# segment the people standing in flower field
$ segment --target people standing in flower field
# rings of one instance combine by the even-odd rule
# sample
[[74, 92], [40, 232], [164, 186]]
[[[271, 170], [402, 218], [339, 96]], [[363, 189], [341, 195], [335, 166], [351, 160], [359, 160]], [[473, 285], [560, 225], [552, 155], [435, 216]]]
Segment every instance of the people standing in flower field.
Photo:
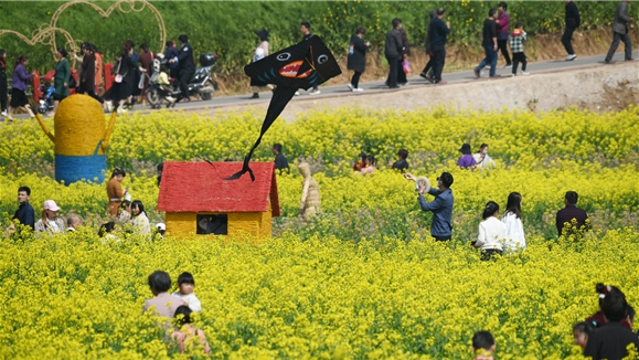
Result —
[[617, 7], [612, 27], [613, 33], [613, 41], [606, 56], [605, 61], [606, 64], [610, 63], [619, 45], [619, 41], [623, 41], [625, 46], [625, 61], [632, 61], [632, 48], [631, 39], [629, 35], [629, 27], [632, 22], [634, 22], [634, 18], [629, 16], [629, 6], [630, 0], [622, 0]]
[[489, 201], [484, 208], [482, 216], [483, 221], [479, 224], [478, 236], [477, 240], [471, 243], [474, 247], [480, 249], [481, 253], [481, 259], [485, 261], [490, 260], [495, 254], [502, 255], [503, 251], [502, 244], [507, 240], [507, 232], [506, 225], [498, 219], [499, 211], [499, 205], [493, 201]]
[[[556, 215], [556, 225], [558, 236], [563, 236], [576, 235], [584, 231], [587, 231], [590, 227], [588, 220], [588, 216], [585, 210], [576, 207], [578, 196], [577, 192], [573, 191], [566, 192], [564, 202], [565, 208], [558, 211]], [[573, 219], [575, 222], [573, 225]]]
[[[603, 327], [608, 321], [605, 317], [603, 311], [603, 300], [608, 293], [613, 292], [617, 292], [622, 293], [620, 289], [614, 286], [607, 286], [602, 283], [596, 283], [596, 292], [598, 295], [598, 299], [599, 311], [594, 314], [586, 319], [585, 321], [591, 325], [595, 328]], [[622, 326], [632, 331], [632, 319], [628, 318], [624, 318], [621, 322]], [[634, 309], [629, 306], [628, 307], [634, 314]]]
[[402, 53], [402, 58], [398, 65], [398, 78], [397, 76], [398, 85], [403, 86], [408, 85], [407, 74], [410, 68], [409, 62], [410, 52], [410, 46], [408, 40], [407, 34], [404, 28], [402, 23], [399, 29], [401, 34], [403, 50]]
[[[254, 33], [258, 36], [260, 42], [254, 52], [252, 61], [255, 62], [269, 56], [269, 43], [268, 39], [269, 33], [266, 29], [263, 29]], [[259, 88], [266, 86], [272, 90], [274, 89], [273, 85], [265, 83], [260, 81], [256, 78], [251, 78], [250, 83], [252, 87], [253, 91], [253, 96], [250, 98], [259, 98]]]
[[365, 163], [364, 167], [360, 170], [360, 174], [363, 175], [371, 174], [375, 172], [375, 159], [373, 155], [367, 155], [365, 159]]
[[82, 221], [82, 219], [77, 214], [73, 213], [72, 213], [68, 215], [66, 223], [67, 225], [66, 232], [72, 232], [77, 230], [80, 225], [81, 227]]
[[519, 63], [523, 64], [522, 65], [521, 72], [522, 75], [526, 75], [530, 74], [526, 71], [527, 59], [524, 52], [524, 43], [527, 39], [527, 35], [523, 28], [523, 24], [519, 22], [515, 24], [515, 28], [509, 38], [510, 45], [513, 57], [512, 76], [516, 76]]
[[128, 188], [122, 190], [121, 183], [126, 175], [126, 173], [123, 169], [116, 167], [113, 171], [110, 179], [107, 183], [106, 187], [107, 195], [109, 199], [107, 210], [110, 215], [114, 217], [118, 217], [118, 209], [122, 203], [122, 199], [128, 191]]
[[[29, 202], [30, 196], [31, 191], [29, 187], [25, 186], [21, 186], [18, 190], [18, 197], [19, 207], [14, 214], [11, 220], [18, 220], [20, 224], [31, 227], [31, 229], [34, 229], [35, 221], [35, 213], [33, 208]], [[13, 231], [14, 228], [13, 223], [10, 227]]]
[[0, 108], [1, 116], [6, 117], [8, 116], [8, 98], [7, 89], [8, 87], [6, 71], [6, 52], [4, 49], [0, 49]]
[[171, 294], [174, 296], [182, 299], [185, 305], [187, 305], [192, 311], [197, 313], [201, 312], [202, 308], [200, 300], [197, 297], [194, 292], [194, 278], [192, 274], [188, 272], [184, 272], [178, 276], [178, 291]]
[[432, 83], [434, 82], [432, 74], [433, 62], [434, 53], [431, 50], [431, 40], [432, 34], [430, 30], [430, 25], [433, 19], [437, 17], [437, 11], [438, 10], [434, 9], [429, 12], [429, 19], [430, 17], [429, 23], [427, 27], [427, 33], [425, 43], [425, 48], [426, 54], [429, 58], [429, 60], [422, 71], [419, 75], [427, 80]]
[[505, 67], [513, 66], [508, 51], [508, 39], [510, 34], [509, 27], [510, 21], [510, 17], [507, 11], [507, 2], [501, 2], [498, 6], [498, 10], [499, 16], [495, 21], [496, 25], [497, 35], [498, 47], [506, 61]]
[[494, 360], [493, 356], [496, 347], [493, 335], [487, 331], [479, 331], [474, 334], [472, 341], [472, 346], [473, 356], [475, 356], [474, 360]]
[[150, 289], [154, 296], [154, 298], [146, 300], [143, 309], [143, 313], [151, 310], [158, 315], [167, 318], [173, 318], [178, 307], [183, 306], [184, 302], [181, 298], [170, 295], [168, 291], [171, 287], [171, 279], [168, 273], [159, 270], [152, 273], [148, 278], [148, 282]]
[[[452, 185], [454, 180], [452, 175], [447, 172], [443, 172], [437, 179], [437, 189], [433, 188], [428, 189], [428, 193], [436, 197], [432, 202], [426, 202], [423, 195], [426, 191], [425, 184], [420, 182], [417, 189], [418, 195], [418, 201], [422, 210], [433, 212], [433, 218], [431, 228], [431, 236], [437, 241], [447, 241], [451, 239], [452, 231], [452, 215], [454, 199], [450, 186]], [[408, 172], [404, 177], [409, 180], [416, 182], [417, 178]]]
[[573, 49], [571, 42], [573, 33], [580, 25], [580, 15], [579, 10], [575, 2], [571, 0], [564, 0], [565, 6], [565, 23], [566, 27], [561, 40], [564, 47], [567, 53], [566, 61], [572, 61], [576, 59], [576, 55]]
[[27, 87], [27, 82], [33, 77], [35, 73], [27, 74], [26, 69], [28, 62], [28, 57], [23, 55], [17, 58], [13, 73], [11, 87], [12, 85], [11, 98], [7, 119], [12, 119], [12, 114], [15, 109], [20, 108], [25, 108], [31, 117], [36, 117], [33, 111], [26, 95]]
[[[302, 35], [303, 36], [301, 41], [299, 42], [302, 42], [306, 41], [310, 39], [314, 36], [311, 32], [311, 25], [310, 23], [305, 21], [300, 24], [300, 31]], [[309, 94], [312, 95], [317, 95], [321, 93], [317, 85], [313, 86]], [[297, 96], [300, 93], [296, 93]]]
[[65, 229], [65, 221], [60, 217], [56, 215], [60, 209], [57, 205], [54, 200], [46, 200], [44, 203], [44, 208], [42, 212], [41, 218], [35, 223], [34, 230], [37, 232], [46, 232], [52, 235], [59, 233], [63, 233]]
[[361, 27], [356, 29], [355, 34], [351, 36], [348, 55], [347, 68], [354, 71], [354, 73], [348, 86], [353, 92], [360, 92], [364, 90], [359, 86], [360, 77], [365, 70], [366, 62], [366, 52], [370, 46], [370, 42], [364, 42], [363, 37], [365, 33], [365, 29]]
[[403, 47], [401, 31], [400, 30], [402, 23], [398, 17], [392, 20], [393, 28], [387, 33], [386, 38], [384, 52], [386, 58], [389, 65], [389, 73], [386, 84], [390, 89], [398, 88], [398, 77], [399, 65], [403, 59]]
[[581, 322], [573, 325], [573, 331], [574, 343], [582, 348], [582, 351], [586, 347], [589, 335], [594, 329], [592, 325], [588, 322]]
[[446, 53], [446, 48], [447, 36], [450, 32], [450, 23], [442, 21], [445, 15], [445, 9], [441, 7], [437, 9], [436, 18], [432, 19], [429, 25], [428, 31], [430, 35], [430, 49], [433, 56], [432, 60], [433, 62], [433, 71], [432, 82], [436, 84], [444, 84], [447, 82], [442, 80], [442, 74], [445, 63]]
[[277, 143], [272, 146], [272, 151], [275, 156], [275, 168], [280, 171], [280, 175], [284, 169], [288, 172], [287, 173], [290, 171], [287, 157], [282, 153], [282, 145], [278, 143]]
[[584, 356], [590, 357], [594, 360], [605, 359], [611, 360], [624, 358], [629, 355], [627, 348], [633, 343], [636, 352], [639, 347], [639, 336], [622, 325], [620, 322], [628, 316], [628, 305], [624, 294], [619, 291], [612, 290], [604, 294], [601, 309], [607, 321], [605, 325], [592, 331], [589, 335], [588, 339], [584, 352]]
[[487, 168], [492, 169], [494, 166], [494, 161], [488, 154], [489, 147], [486, 143], [482, 143], [477, 153], [473, 154], [473, 159], [474, 159], [478, 168]]
[[[171, 335], [171, 339], [177, 343], [180, 353], [183, 354], [188, 350], [201, 348], [206, 355], [210, 354], [210, 347], [206, 339], [206, 337], [203, 331], [194, 327], [191, 323], [191, 315], [194, 311], [188, 306], [183, 305], [176, 309], [175, 314], [176, 324], [179, 330], [180, 331], [174, 331]], [[193, 341], [194, 338], [197, 338], [197, 341]]]
[[516, 192], [511, 192], [508, 197], [507, 202], [506, 210], [503, 215], [502, 220], [506, 227], [506, 240], [504, 245], [506, 250], [510, 252], [523, 251], [526, 247], [525, 235], [521, 218], [521, 209], [522, 197], [520, 193]]
[[142, 235], [148, 235], [151, 233], [150, 222], [146, 214], [143, 203], [139, 200], [134, 200], [131, 204], [132, 223], [136, 233]]
[[496, 69], [498, 44], [497, 39], [497, 29], [495, 21], [497, 18], [497, 9], [491, 8], [488, 14], [488, 18], [484, 21], [482, 46], [484, 47], [485, 57], [476, 68], [473, 69], [475, 75], [479, 78], [481, 70], [488, 64], [490, 67], [489, 77], [493, 78], [497, 76], [495, 73]]
[[367, 154], [363, 152], [359, 154], [359, 160], [354, 164], [353, 169], [354, 172], [360, 172], [362, 168], [364, 168], [366, 165], [365, 161], [367, 156]]
[[405, 149], [400, 149], [398, 152], [399, 160], [395, 162], [391, 165], [391, 169], [396, 170], [400, 170], [402, 173], [409, 168], [409, 165], [407, 161], [407, 158], [409, 154], [407, 150]]
[[462, 154], [462, 156], [458, 159], [457, 166], [458, 166], [462, 169], [471, 169], [475, 167], [476, 163], [474, 158], [471, 154], [471, 149], [470, 144], [466, 143], [462, 145], [462, 146], [459, 150]]

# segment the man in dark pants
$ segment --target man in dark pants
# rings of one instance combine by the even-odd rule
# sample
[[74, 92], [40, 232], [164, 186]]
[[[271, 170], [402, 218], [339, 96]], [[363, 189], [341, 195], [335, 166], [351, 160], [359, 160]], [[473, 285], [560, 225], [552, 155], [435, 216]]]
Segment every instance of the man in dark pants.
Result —
[[574, 1], [570, 0], [564, 0], [565, 4], [565, 20], [566, 28], [561, 40], [563, 44], [568, 55], [566, 58], [566, 61], [570, 61], [575, 60], [576, 56], [571, 44], [571, 41], [573, 33], [580, 25], [580, 16], [578, 8]]
[[506, 2], [502, 2], [498, 5], [498, 9], [499, 17], [495, 20], [497, 31], [497, 35], [498, 47], [506, 61], [505, 67], [509, 67], [513, 65], [508, 50], [508, 37], [510, 33], [509, 29], [510, 19], [509, 15], [507, 12], [507, 6]]
[[445, 84], [446, 82], [442, 80], [442, 73], [445, 62], [447, 36], [450, 31], [450, 23], [448, 22], [444, 23], [443, 19], [445, 15], [445, 9], [442, 7], [437, 10], [437, 14], [435, 18], [431, 20], [428, 31], [432, 34], [430, 41], [431, 41], [430, 48], [433, 55], [433, 82], [437, 84]]
[[424, 68], [420, 74], [420, 76], [432, 83], [434, 82], [432, 69], [433, 65], [433, 60], [434, 54], [431, 50], [431, 39], [432, 35], [430, 32], [430, 25], [433, 19], [437, 18], [437, 9], [434, 9], [429, 12], [429, 16], [430, 20], [427, 29], [427, 34], [425, 44], [426, 55], [429, 56], [429, 60]]
[[188, 43], [188, 39], [187, 35], [183, 34], [178, 37], [180, 44], [181, 48], [178, 57], [180, 79], [181, 98], [179, 99], [183, 99], [187, 102], [190, 101], [188, 86], [189, 81], [193, 76], [195, 72], [195, 65], [193, 57], [193, 51], [192, 47]]
[[628, 12], [628, 8], [630, 0], [622, 0], [616, 10], [614, 21], [612, 27], [614, 35], [613, 40], [605, 60], [606, 64], [610, 63], [619, 45], [620, 40], [624, 42], [625, 46], [625, 61], [632, 61], [632, 46], [630, 37], [628, 33], [628, 30], [630, 23], [634, 22], [634, 18], [629, 17]]
[[388, 62], [390, 70], [388, 78], [386, 82], [390, 89], [398, 88], [398, 73], [400, 60], [403, 58], [403, 49], [402, 36], [400, 30], [402, 22], [398, 17], [392, 20], [393, 29], [392, 29], [386, 34], [385, 51], [385, 56]]
[[475, 75], [479, 78], [481, 70], [487, 65], [491, 66], [489, 74], [491, 78], [496, 77], [495, 71], [497, 62], [497, 49], [498, 49], [496, 28], [497, 10], [492, 7], [489, 11], [489, 17], [484, 21], [483, 34], [483, 40], [482, 44], [485, 51], [485, 57], [479, 65], [474, 70]]
[[[453, 177], [449, 172], [444, 172], [437, 180], [437, 189], [433, 187], [428, 190], [428, 193], [436, 197], [432, 202], [426, 202], [423, 195], [426, 189], [424, 183], [419, 182], [418, 195], [418, 201], [422, 210], [433, 212], [433, 218], [431, 228], [431, 236], [437, 241], [447, 241], [451, 239], [452, 233], [452, 215], [454, 199], [450, 187], [453, 183]], [[405, 174], [404, 177], [409, 180], [416, 181], [417, 179], [411, 174]]]

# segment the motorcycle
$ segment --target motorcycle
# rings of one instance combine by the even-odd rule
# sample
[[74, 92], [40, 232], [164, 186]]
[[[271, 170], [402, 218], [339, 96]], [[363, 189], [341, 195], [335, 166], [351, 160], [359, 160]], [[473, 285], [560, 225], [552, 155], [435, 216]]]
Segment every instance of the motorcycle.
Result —
[[[216, 67], [217, 55], [213, 54], [202, 54], [199, 59], [200, 65], [196, 70], [193, 76], [188, 83], [189, 94], [192, 96], [198, 96], [203, 100], [208, 100], [212, 99], [216, 90], [218, 90], [218, 85], [212, 75], [214, 67]], [[149, 87], [146, 92], [146, 97], [149, 104], [153, 107], [158, 107], [163, 98], [161, 89], [157, 81], [159, 70], [155, 71], [154, 65], [154, 73], [150, 76]], [[169, 95], [176, 98], [181, 98], [181, 92], [179, 85], [175, 79], [171, 79], [172, 90]], [[159, 64], [166, 65], [168, 60], [164, 58]]]

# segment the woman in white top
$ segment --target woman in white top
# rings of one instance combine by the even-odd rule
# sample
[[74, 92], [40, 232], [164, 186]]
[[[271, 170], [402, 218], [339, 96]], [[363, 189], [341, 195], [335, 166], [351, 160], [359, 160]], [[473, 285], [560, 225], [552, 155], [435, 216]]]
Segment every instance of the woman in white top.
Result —
[[64, 228], [65, 223], [63, 219], [57, 216], [57, 212], [61, 209], [57, 205], [54, 200], [48, 200], [44, 202], [44, 209], [41, 217], [35, 224], [33, 229], [37, 232], [46, 232], [52, 235], [64, 232], [65, 226]]
[[508, 195], [507, 208], [502, 218], [502, 222], [506, 225], [506, 235], [505, 249], [509, 252], [523, 251], [526, 247], [525, 236], [521, 218], [521, 208], [522, 196], [517, 192], [513, 192]]
[[131, 204], [131, 213], [133, 217], [132, 220], [133, 225], [137, 233], [143, 235], [149, 235], [151, 232], [150, 223], [148, 218], [144, 210], [143, 203], [139, 200], [134, 200]]
[[[253, 62], [258, 61], [268, 56], [269, 56], [269, 44], [268, 40], [269, 32], [264, 29], [255, 32], [259, 39], [260, 43], [255, 50], [253, 58]], [[259, 88], [265, 86], [269, 87], [272, 91], [274, 89], [273, 85], [262, 82], [256, 79], [251, 78], [251, 85], [253, 89], [253, 96], [250, 98], [259, 98]]]
[[479, 248], [481, 251], [481, 260], [490, 260], [494, 254], [502, 255], [502, 245], [506, 238], [506, 225], [498, 219], [499, 209], [499, 205], [493, 201], [489, 201], [484, 209], [482, 218], [485, 220], [480, 223], [478, 238], [476, 242], [471, 243], [475, 248]]
[[484, 143], [485, 144], [481, 144], [479, 151], [473, 155], [473, 157], [476, 163], [476, 167], [482, 169], [486, 168], [490, 169], [494, 168], [494, 161], [488, 154], [488, 145]]

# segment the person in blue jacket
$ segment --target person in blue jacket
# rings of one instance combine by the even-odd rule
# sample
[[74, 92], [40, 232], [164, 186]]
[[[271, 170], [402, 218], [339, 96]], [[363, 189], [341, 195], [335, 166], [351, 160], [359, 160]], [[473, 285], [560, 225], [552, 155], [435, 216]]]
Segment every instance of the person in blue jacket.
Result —
[[[423, 211], [429, 211], [433, 212], [433, 219], [431, 229], [431, 235], [438, 241], [447, 241], [451, 239], [452, 231], [452, 215], [454, 199], [450, 186], [452, 185], [454, 180], [452, 175], [447, 172], [443, 172], [437, 179], [437, 184], [438, 188], [432, 188], [427, 191], [436, 198], [430, 202], [426, 202], [423, 194], [425, 191], [425, 185], [419, 182], [418, 195], [418, 201]], [[405, 174], [404, 177], [409, 180], [416, 181], [416, 177], [411, 174]]]

